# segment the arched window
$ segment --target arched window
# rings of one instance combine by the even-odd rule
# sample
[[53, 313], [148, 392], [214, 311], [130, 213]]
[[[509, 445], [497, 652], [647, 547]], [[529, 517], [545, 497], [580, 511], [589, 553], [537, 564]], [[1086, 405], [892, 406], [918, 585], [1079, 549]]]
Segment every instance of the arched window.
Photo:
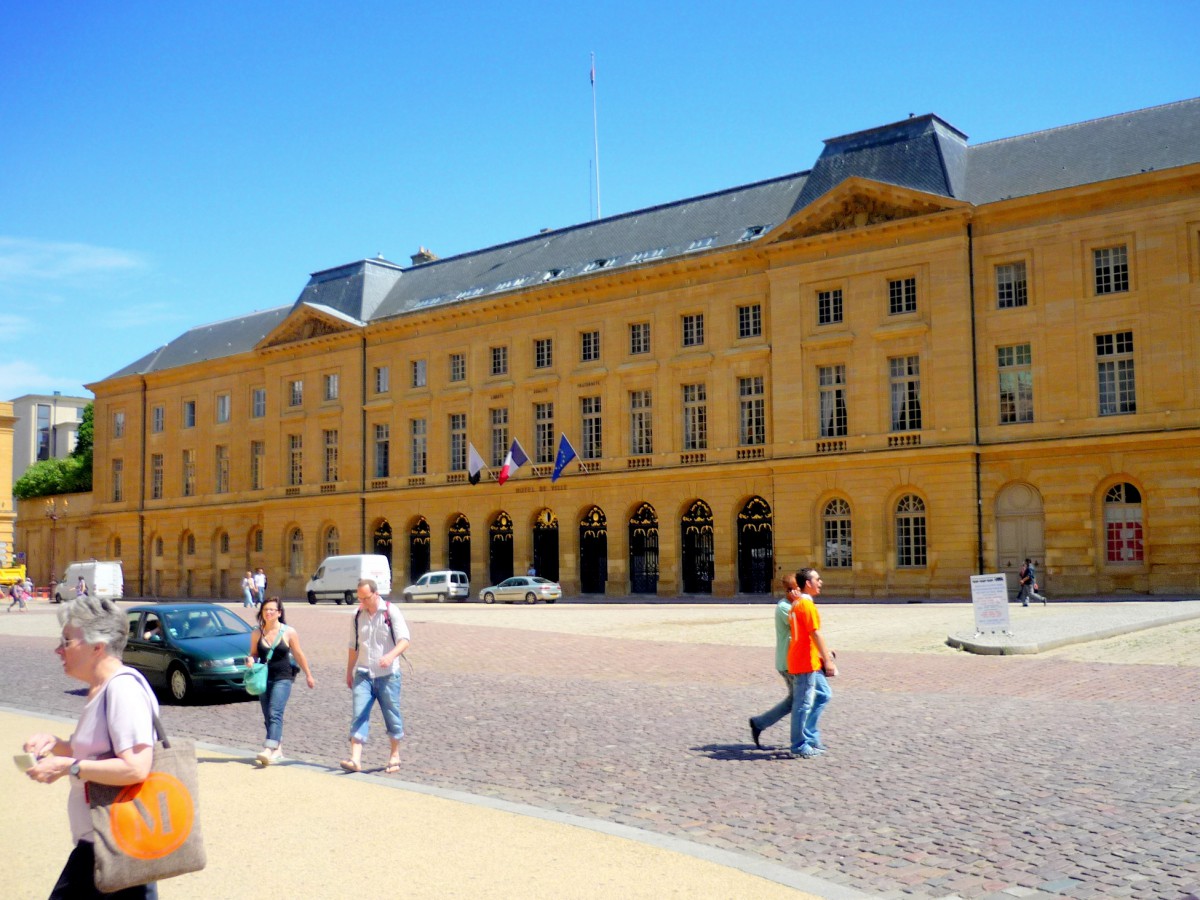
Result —
[[1128, 483], [1119, 483], [1109, 488], [1104, 499], [1105, 545], [1105, 558], [1108, 563], [1140, 563], [1144, 561], [1142, 514], [1142, 499], [1137, 487]]
[[829, 568], [852, 568], [853, 557], [852, 552], [852, 533], [851, 512], [848, 502], [841, 498], [835, 498], [827, 503], [823, 512], [823, 530], [825, 543], [824, 554], [824, 567]]
[[926, 524], [926, 511], [924, 502], [918, 496], [909, 494], [901, 498], [897, 505], [895, 519], [896, 549], [896, 566], [903, 568], [918, 568], [925, 567], [927, 563]]
[[155, 550], [154, 555], [161, 558], [164, 554], [164, 543], [162, 537], [157, 537], [155, 540]]
[[113, 557], [119, 559], [122, 554], [122, 543], [120, 537], [116, 536], [113, 540]]
[[230, 542], [228, 532], [221, 532], [218, 541], [219, 553], [224, 554], [228, 554], [230, 549]]
[[264, 539], [263, 530], [260, 528], [256, 528], [253, 533], [252, 542], [253, 551], [261, 553], [264, 548]]
[[339, 555], [339, 551], [340, 543], [339, 532], [336, 526], [331, 526], [325, 531], [324, 550], [325, 557]]
[[297, 527], [290, 532], [289, 549], [289, 574], [292, 576], [298, 576], [304, 573], [304, 562], [303, 558], [304, 552], [302, 531]]
[[186, 554], [190, 556], [195, 555], [195, 534], [189, 533], [186, 538]]

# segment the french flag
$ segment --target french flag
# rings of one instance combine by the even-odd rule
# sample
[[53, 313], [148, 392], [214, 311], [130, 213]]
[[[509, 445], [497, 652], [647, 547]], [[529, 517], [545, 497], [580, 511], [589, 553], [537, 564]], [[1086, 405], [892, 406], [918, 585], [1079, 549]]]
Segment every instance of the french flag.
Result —
[[523, 465], [529, 461], [518, 440], [514, 438], [498, 476], [498, 483], [502, 485]]

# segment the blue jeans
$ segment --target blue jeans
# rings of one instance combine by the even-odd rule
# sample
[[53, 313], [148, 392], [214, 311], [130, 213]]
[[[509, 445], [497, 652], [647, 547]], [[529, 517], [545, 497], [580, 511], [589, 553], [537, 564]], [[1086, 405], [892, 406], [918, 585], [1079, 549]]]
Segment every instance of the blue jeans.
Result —
[[404, 737], [403, 723], [400, 710], [401, 677], [398, 672], [376, 678], [361, 670], [355, 670], [352, 694], [353, 708], [351, 727], [351, 740], [365, 744], [369, 736], [369, 719], [373, 702], [378, 701], [388, 736], [396, 741]]
[[798, 754], [806, 745], [815, 749], [820, 742], [818, 724], [819, 718], [831, 696], [831, 691], [825, 675], [819, 672], [794, 674], [794, 689], [791, 726], [791, 751]]
[[244, 597], [243, 602], [243, 607], [252, 607], [254, 604], [254, 592], [249, 588], [243, 588]]
[[266, 733], [265, 747], [272, 749], [280, 746], [282, 736], [284, 711], [292, 689], [293, 681], [289, 677], [268, 682], [266, 691], [260, 695], [260, 703], [262, 708]]
[[787, 696], [773, 707], [760, 715], [751, 718], [751, 722], [761, 731], [766, 730], [792, 711], [794, 699], [794, 676], [782, 670], [780, 674], [787, 686]]

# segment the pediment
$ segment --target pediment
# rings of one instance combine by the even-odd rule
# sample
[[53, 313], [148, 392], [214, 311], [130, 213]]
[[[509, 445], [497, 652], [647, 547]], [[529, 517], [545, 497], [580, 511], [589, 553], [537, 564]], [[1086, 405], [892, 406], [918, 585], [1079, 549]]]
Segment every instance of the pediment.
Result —
[[297, 305], [283, 321], [258, 342], [256, 349], [262, 350], [359, 330], [365, 324], [330, 308], [307, 303]]
[[967, 202], [852, 176], [796, 213], [775, 229], [768, 239], [772, 241], [790, 240], [824, 234], [850, 231], [905, 219], [914, 218], [969, 206]]

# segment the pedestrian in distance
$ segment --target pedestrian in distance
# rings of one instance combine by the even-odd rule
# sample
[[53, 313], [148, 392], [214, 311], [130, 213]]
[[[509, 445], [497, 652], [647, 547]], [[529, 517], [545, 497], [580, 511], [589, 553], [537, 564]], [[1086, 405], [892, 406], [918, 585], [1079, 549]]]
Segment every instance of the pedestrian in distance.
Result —
[[795, 574], [788, 573], [780, 580], [785, 594], [777, 603], [774, 610], [775, 644], [775, 668], [785, 683], [787, 690], [787, 696], [766, 712], [749, 719], [750, 732], [756, 747], [761, 749], [760, 734], [792, 712], [794, 693], [794, 677], [788, 670], [788, 649], [790, 644], [791, 630], [790, 619], [792, 607], [801, 594]]
[[243, 591], [243, 607], [247, 608], [255, 606], [256, 589], [253, 573], [248, 570], [242, 580], [241, 586]]
[[153, 760], [154, 720], [159, 706], [150, 687], [141, 674], [123, 665], [121, 657], [128, 635], [128, 616], [113, 601], [85, 596], [71, 599], [59, 615], [62, 625], [61, 638], [56, 649], [66, 675], [88, 685], [86, 703], [71, 736], [65, 740], [48, 733], [35, 733], [23, 743], [34, 764], [25, 772], [31, 780], [48, 784], [69, 776], [68, 813], [74, 848], [50, 895], [51, 900], [158, 898], [157, 886], [152, 883], [102, 895], [94, 884], [94, 839], [87, 795], [87, 783], [119, 786], [139, 784], [148, 778]]
[[75, 598], [88, 596], [88, 588], [85, 580], [83, 576], [79, 576], [77, 583], [74, 589]]
[[400, 770], [399, 747], [404, 731], [400, 708], [401, 686], [400, 657], [410, 644], [410, 634], [407, 624], [398, 609], [382, 599], [373, 580], [363, 579], [358, 582], [357, 595], [360, 605], [354, 617], [354, 633], [349, 645], [345, 682], [352, 692], [352, 719], [350, 729], [350, 757], [340, 762], [341, 769], [352, 772], [362, 771], [362, 750], [369, 737], [369, 722], [372, 705], [378, 702], [390, 742], [390, 754], [384, 772], [392, 775]]
[[18, 607], [19, 611], [23, 612], [27, 612], [26, 599], [26, 594], [23, 584], [19, 581], [10, 586], [9, 593], [11, 600], [7, 611], [11, 612], [14, 606]]
[[255, 590], [255, 605], [260, 606], [264, 601], [267, 582], [266, 576], [263, 568], [260, 566], [252, 576]]
[[1023, 606], [1028, 607], [1030, 597], [1041, 601], [1046, 606], [1047, 598], [1038, 592], [1036, 565], [1030, 558], [1026, 558], [1019, 575], [1019, 587], [1018, 599], [1022, 601]]
[[835, 657], [821, 631], [820, 615], [814, 600], [823, 588], [823, 579], [815, 569], [805, 568], [796, 573], [796, 582], [802, 585], [800, 596], [793, 604], [790, 616], [790, 638], [788, 654], [788, 672], [794, 676], [791, 727], [791, 752], [793, 757], [807, 759], [823, 754], [827, 750], [820, 737], [819, 720], [832, 695], [827, 678], [837, 676]]
[[260, 606], [257, 613], [258, 627], [252, 632], [250, 644], [251, 662], [267, 661], [267, 689], [259, 696], [266, 732], [264, 748], [256, 757], [255, 763], [264, 767], [283, 759], [282, 747], [283, 717], [296, 674], [303, 670], [309, 690], [316, 686], [307, 658], [302, 650], [298, 632], [286, 623], [283, 602], [279, 597], [271, 597]]

